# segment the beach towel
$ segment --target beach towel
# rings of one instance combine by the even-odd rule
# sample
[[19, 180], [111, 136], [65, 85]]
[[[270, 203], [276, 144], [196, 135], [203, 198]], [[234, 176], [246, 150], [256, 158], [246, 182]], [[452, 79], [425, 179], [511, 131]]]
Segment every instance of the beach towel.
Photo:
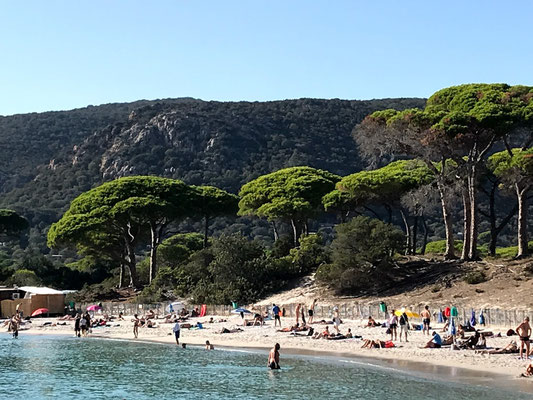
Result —
[[204, 317], [206, 314], [207, 308], [206, 304], [202, 304], [204, 305], [201, 305], [201, 309], [200, 312], [199, 317]]
[[473, 328], [476, 324], [476, 317], [475, 312], [476, 311], [472, 310], [470, 321], [470, 324]]
[[441, 309], [438, 314], [437, 321], [439, 323], [444, 323], [443, 313]]
[[450, 317], [450, 313], [451, 311], [450, 307], [446, 307], [444, 311], [444, 315], [448, 318]]
[[448, 332], [450, 335], [454, 336], [456, 335], [456, 331], [455, 320], [454, 318], [451, 318], [449, 325]]

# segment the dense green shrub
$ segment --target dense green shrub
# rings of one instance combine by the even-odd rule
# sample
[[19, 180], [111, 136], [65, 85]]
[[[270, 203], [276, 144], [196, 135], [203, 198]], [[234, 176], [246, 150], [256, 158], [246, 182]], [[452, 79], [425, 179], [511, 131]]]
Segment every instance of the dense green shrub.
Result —
[[478, 284], [487, 281], [487, 279], [486, 275], [483, 271], [479, 270], [478, 271], [474, 271], [470, 272], [464, 277], [464, 281], [468, 283], [469, 284]]
[[[446, 240], [440, 240], [436, 241], [428, 242], [426, 246], [426, 254], [442, 254], [445, 252], [446, 246]], [[459, 240], [455, 240], [454, 243], [454, 248], [457, 254], [460, 254], [462, 250], [463, 246], [463, 242]]]
[[11, 277], [7, 281], [8, 285], [27, 286], [39, 286], [42, 282], [38, 277], [35, 272], [27, 269], [20, 269], [15, 271]]
[[394, 264], [393, 257], [396, 252], [401, 252], [404, 246], [404, 234], [398, 229], [379, 220], [361, 216], [356, 218], [345, 224], [341, 224], [336, 227], [337, 235], [332, 244], [332, 260], [331, 264], [322, 265], [317, 272], [316, 277], [319, 281], [333, 286], [338, 293], [355, 293], [359, 291], [366, 291], [387, 280], [387, 275]]

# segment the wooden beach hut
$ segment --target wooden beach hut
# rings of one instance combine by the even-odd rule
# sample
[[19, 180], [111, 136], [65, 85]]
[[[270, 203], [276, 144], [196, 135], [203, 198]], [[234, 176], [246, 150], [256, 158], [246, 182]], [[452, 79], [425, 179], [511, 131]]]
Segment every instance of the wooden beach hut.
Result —
[[[39, 308], [47, 308], [50, 315], [64, 314], [65, 300], [65, 294], [57, 290], [45, 287], [39, 287], [25, 286], [25, 287], [5, 289], [6, 294], [1, 297], [0, 306], [0, 317], [5, 318], [14, 315], [16, 311], [17, 305], [19, 305], [19, 311], [22, 311], [24, 316], [29, 316], [35, 310]], [[11, 293], [10, 297], [7, 293]]]

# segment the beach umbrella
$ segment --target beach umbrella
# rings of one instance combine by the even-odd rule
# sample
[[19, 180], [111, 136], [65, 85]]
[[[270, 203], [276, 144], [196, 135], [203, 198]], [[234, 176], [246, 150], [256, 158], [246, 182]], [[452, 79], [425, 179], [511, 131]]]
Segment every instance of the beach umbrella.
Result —
[[99, 309], [103, 308], [98, 305], [91, 305], [86, 308], [87, 311], [92, 311], [101, 310]]
[[470, 324], [472, 327], [476, 325], [476, 317], [475, 312], [473, 309], [472, 312], [470, 320]]
[[174, 312], [178, 312], [185, 308], [185, 305], [181, 302], [173, 302], [166, 306], [166, 311], [171, 313]]
[[230, 312], [237, 314], [243, 313], [246, 314], [252, 314], [252, 312], [246, 309], [242, 308], [237, 308], [233, 310]]
[[402, 310], [395, 310], [395, 315], [399, 317], [404, 313], [410, 318], [419, 318], [420, 316], [419, 314], [412, 311], [408, 309], [404, 308], [400, 309]]
[[39, 308], [32, 312], [31, 317], [34, 317], [43, 314], [47, 313], [50, 311], [46, 308]]

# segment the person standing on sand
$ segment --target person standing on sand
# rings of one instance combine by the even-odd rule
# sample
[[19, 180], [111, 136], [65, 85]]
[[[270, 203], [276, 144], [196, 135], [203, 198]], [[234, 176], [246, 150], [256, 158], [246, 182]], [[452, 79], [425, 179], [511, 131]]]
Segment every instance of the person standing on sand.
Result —
[[395, 310], [393, 309], [390, 314], [389, 320], [388, 321], [391, 337], [391, 341], [393, 340], [397, 340], [397, 329], [398, 319], [395, 313]]
[[409, 322], [407, 314], [403, 312], [399, 319], [400, 331], [400, 343], [402, 340], [402, 334], [405, 333], [405, 342], [408, 342], [407, 336], [408, 337]]
[[420, 314], [423, 319], [423, 334], [426, 333], [429, 335], [430, 324], [431, 318], [431, 314], [429, 310], [429, 306], [427, 305], [426, 305], [424, 310]]
[[302, 326], [305, 327], [306, 325], [306, 318], [305, 320], [306, 309], [305, 304], [302, 303], [301, 306], [301, 312]]
[[338, 335], [339, 334], [340, 334], [339, 326], [341, 322], [339, 315], [339, 309], [336, 305], [334, 308], [334, 314], [333, 319], [334, 327]]
[[276, 323], [279, 322], [279, 326], [281, 327], [281, 323], [280, 316], [281, 311], [279, 307], [275, 304], [273, 304], [272, 312], [274, 316], [274, 325], [276, 328]]
[[301, 307], [301, 303], [298, 303], [296, 307], [295, 314], [296, 312], [296, 325], [299, 325], [300, 311]]
[[81, 317], [79, 313], [76, 314], [76, 315], [74, 327], [75, 335], [76, 337], [80, 337], [81, 335], [80, 336], [81, 329], [80, 325]]
[[175, 337], [176, 343], [178, 346], [179, 344], [180, 332], [181, 328], [179, 322], [180, 321], [176, 321], [176, 322], [173, 328], [173, 332]]
[[280, 369], [279, 361], [280, 355], [279, 353], [280, 347], [279, 343], [276, 343], [274, 347], [271, 350], [269, 354], [267, 366], [271, 369]]
[[526, 348], [526, 359], [530, 352], [530, 338], [532, 331], [531, 327], [529, 323], [529, 317], [525, 317], [524, 321], [517, 327], [516, 332], [520, 337], [521, 344], [520, 349], [520, 358], [523, 359], [523, 356], [524, 344]]
[[134, 315], [133, 324], [133, 330], [134, 338], [138, 338], [138, 330], [141, 323], [140, 319], [139, 319], [137, 314]]
[[314, 314], [314, 310], [316, 305], [317, 299], [315, 298], [312, 303], [308, 310], [308, 314], [309, 318], [308, 319], [308, 323], [311, 324], [313, 323]]

